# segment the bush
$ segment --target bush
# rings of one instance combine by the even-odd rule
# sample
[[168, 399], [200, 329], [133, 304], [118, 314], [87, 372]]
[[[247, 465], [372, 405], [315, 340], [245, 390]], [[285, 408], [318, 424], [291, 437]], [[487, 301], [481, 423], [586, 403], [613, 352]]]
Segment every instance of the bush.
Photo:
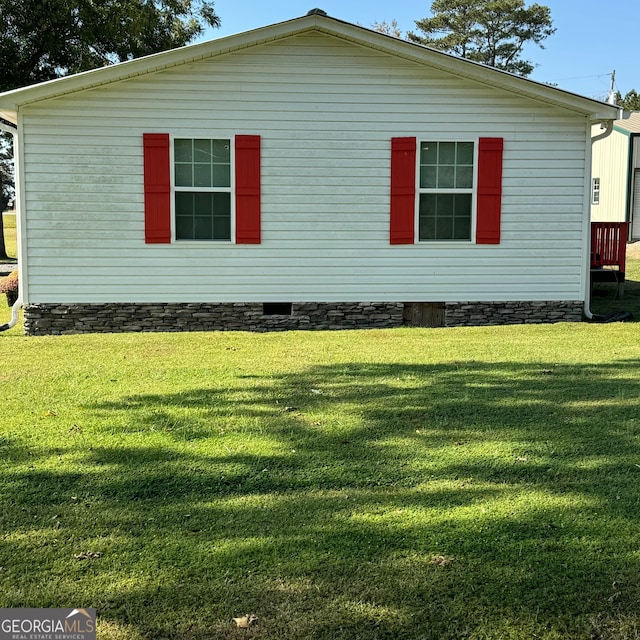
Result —
[[18, 297], [19, 284], [18, 275], [18, 270], [14, 270], [7, 276], [0, 279], [0, 293], [5, 293], [6, 295], [9, 306], [12, 306]]

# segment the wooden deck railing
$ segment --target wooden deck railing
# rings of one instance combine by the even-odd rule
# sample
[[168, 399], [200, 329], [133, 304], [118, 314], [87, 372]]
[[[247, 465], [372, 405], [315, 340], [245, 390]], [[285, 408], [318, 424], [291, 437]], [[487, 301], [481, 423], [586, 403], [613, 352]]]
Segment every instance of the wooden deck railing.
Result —
[[626, 267], [626, 250], [628, 227], [629, 222], [591, 222], [591, 269], [597, 269], [607, 266], [616, 266], [623, 275]]

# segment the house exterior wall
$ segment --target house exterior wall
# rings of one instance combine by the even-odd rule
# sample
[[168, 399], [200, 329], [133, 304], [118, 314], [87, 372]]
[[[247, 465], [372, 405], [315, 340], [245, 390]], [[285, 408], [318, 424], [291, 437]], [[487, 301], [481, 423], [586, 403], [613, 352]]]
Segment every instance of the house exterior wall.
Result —
[[[29, 280], [24, 303], [38, 305], [128, 303], [253, 303], [291, 301], [298, 303], [436, 301], [440, 302], [579, 301], [584, 298], [584, 194], [587, 165], [587, 121], [581, 116], [461, 79], [324, 34], [310, 33], [31, 105], [22, 111], [23, 228], [27, 238], [23, 267]], [[175, 242], [165, 245], [144, 245], [142, 137], [145, 132], [164, 132], [176, 137], [217, 138], [249, 133], [262, 136], [262, 244], [249, 246], [210, 242]], [[500, 245], [448, 242], [389, 245], [390, 140], [395, 136], [415, 136], [420, 140], [474, 140], [484, 136], [504, 137], [502, 225]]]
[[635, 241], [640, 239], [640, 135], [636, 134], [632, 135], [633, 147], [633, 153], [631, 167], [631, 172], [629, 190], [630, 197], [629, 208], [631, 220], [630, 231], [631, 239]]
[[[609, 136], [593, 143], [592, 162], [592, 178], [600, 178], [600, 204], [591, 203], [591, 220], [595, 222], [625, 222], [627, 213], [628, 170], [630, 138], [628, 134], [614, 129]], [[596, 136], [602, 132], [601, 127], [597, 125], [592, 128], [592, 135]]]

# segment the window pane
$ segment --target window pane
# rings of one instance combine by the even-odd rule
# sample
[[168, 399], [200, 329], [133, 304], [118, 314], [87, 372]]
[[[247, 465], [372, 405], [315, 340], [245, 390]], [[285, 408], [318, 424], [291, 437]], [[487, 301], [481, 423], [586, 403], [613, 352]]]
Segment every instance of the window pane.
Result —
[[420, 188], [435, 188], [437, 185], [436, 181], [437, 173], [437, 166], [424, 166], [420, 168]]
[[459, 165], [473, 165], [474, 153], [474, 144], [469, 142], [462, 142], [457, 144], [457, 156], [456, 163]]
[[211, 164], [194, 164], [194, 182], [193, 186], [200, 187], [212, 187]]
[[230, 140], [213, 140], [213, 161], [217, 163], [230, 163]]
[[453, 165], [456, 161], [456, 143], [444, 142], [439, 142], [438, 159], [438, 163], [442, 165], [443, 164], [449, 164]]
[[471, 194], [421, 194], [419, 210], [419, 240], [471, 240], [471, 206], [472, 198]]
[[202, 139], [188, 140], [178, 139], [174, 141], [175, 157], [175, 186], [186, 186], [209, 187], [215, 186], [224, 187], [230, 187], [230, 162], [231, 158], [230, 143], [229, 139], [216, 140]]
[[420, 164], [430, 164], [434, 165], [437, 164], [438, 155], [437, 154], [437, 142], [426, 142], [421, 144], [421, 151]]
[[454, 213], [454, 207], [455, 195], [451, 194], [437, 194], [436, 197], [436, 213], [438, 217], [446, 216], [449, 217], [453, 217]]
[[436, 240], [436, 221], [435, 217], [429, 217], [425, 218], [421, 218], [420, 221], [419, 240]]
[[421, 194], [419, 201], [419, 240], [436, 240], [435, 231], [435, 210], [436, 194]]
[[446, 189], [455, 187], [455, 166], [444, 166], [440, 165], [438, 169], [438, 183], [436, 187]]
[[457, 217], [468, 217], [470, 220], [471, 214], [472, 194], [459, 194], [454, 196], [454, 215]]
[[194, 234], [193, 238], [197, 240], [209, 240], [213, 238], [213, 231], [212, 216], [196, 216], [194, 219]]
[[193, 193], [194, 199], [194, 213], [196, 216], [209, 215], [209, 217], [212, 213], [212, 194], [206, 193]]
[[193, 216], [176, 216], [176, 239], [193, 239]]
[[197, 139], [193, 141], [194, 145], [194, 154], [193, 161], [199, 163], [212, 163], [211, 140], [201, 139]]
[[437, 239], [444, 240], [449, 240], [454, 238], [453, 231], [453, 217], [442, 217], [438, 216], [437, 220], [436, 229], [436, 235]]
[[217, 164], [213, 166], [213, 186], [218, 187], [230, 187], [230, 165]]
[[437, 196], [434, 194], [421, 194], [419, 204], [419, 216], [435, 216], [435, 212], [436, 208], [435, 205]]
[[212, 193], [213, 199], [213, 213], [218, 216], [222, 215], [227, 216], [230, 220], [231, 210], [231, 193]]
[[176, 139], [174, 142], [174, 158], [176, 162], [192, 162], [193, 157], [192, 154], [192, 140]]
[[453, 239], [458, 240], [471, 240], [471, 222], [470, 218], [456, 218], [454, 221], [454, 234]]
[[231, 222], [229, 217], [220, 216], [222, 217], [215, 216], [213, 219], [214, 239], [219, 240], [231, 240]]
[[231, 240], [231, 193], [199, 193], [177, 192], [175, 198], [176, 220], [176, 238], [194, 240]]
[[193, 213], [193, 194], [189, 193], [181, 192], [177, 192], [175, 195], [175, 210], [176, 216], [182, 216], [186, 215], [191, 216]]
[[180, 164], [176, 163], [175, 168], [175, 186], [193, 186], [192, 165], [190, 164]]
[[456, 176], [455, 187], [458, 188], [469, 188], [469, 189], [473, 187], [473, 167], [469, 166], [458, 166], [456, 169]]

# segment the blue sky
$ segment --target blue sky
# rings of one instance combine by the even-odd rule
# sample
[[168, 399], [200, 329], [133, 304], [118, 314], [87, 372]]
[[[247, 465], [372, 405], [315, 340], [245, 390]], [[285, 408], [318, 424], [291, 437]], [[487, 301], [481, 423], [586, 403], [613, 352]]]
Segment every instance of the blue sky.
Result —
[[[638, 26], [640, 22], [640, 0], [620, 0], [612, 5], [600, 0], [537, 0], [539, 4], [545, 4], [550, 7], [556, 32], [546, 40], [544, 50], [534, 46], [527, 49], [525, 57], [538, 65], [531, 78], [538, 81], [556, 83], [560, 88], [597, 99], [606, 99], [609, 88], [611, 71], [616, 70], [615, 86], [623, 95], [632, 89], [640, 90], [640, 47]], [[305, 15], [310, 8], [319, 7], [333, 17], [369, 27], [374, 22], [396, 20], [403, 33], [415, 28], [414, 21], [429, 16], [430, 0], [280, 0], [265, 2], [258, 0], [215, 0], [216, 10], [222, 21], [222, 28], [206, 32], [206, 39], [234, 34]], [[528, 6], [535, 0], [526, 0]]]

